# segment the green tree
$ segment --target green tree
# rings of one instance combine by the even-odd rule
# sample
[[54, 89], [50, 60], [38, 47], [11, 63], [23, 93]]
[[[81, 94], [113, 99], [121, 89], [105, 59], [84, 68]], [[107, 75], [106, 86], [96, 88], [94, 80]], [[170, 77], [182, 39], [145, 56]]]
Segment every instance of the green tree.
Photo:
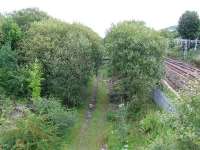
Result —
[[187, 11], [180, 17], [178, 27], [178, 31], [181, 37], [185, 39], [195, 39], [197, 38], [199, 33], [200, 23], [199, 14], [198, 16], [197, 12], [193, 11]]
[[20, 28], [24, 31], [28, 30], [29, 26], [30, 28], [31, 23], [35, 22], [35, 21], [37, 22], [43, 20], [49, 19], [50, 18], [47, 13], [44, 12], [39, 10], [38, 8], [26, 8], [28, 9], [24, 9], [16, 11], [13, 12], [8, 15], [9, 16], [18, 24]]
[[106, 35], [105, 41], [105, 45], [108, 51], [109, 55], [111, 59], [111, 65], [113, 76], [118, 77], [119, 80], [122, 86], [122, 92], [127, 94], [130, 99], [134, 96], [140, 97], [142, 101], [142, 99], [149, 97], [152, 90], [159, 82], [162, 77], [163, 73], [164, 47], [162, 39], [157, 32], [144, 26], [144, 23], [132, 21], [125, 21], [112, 26]]

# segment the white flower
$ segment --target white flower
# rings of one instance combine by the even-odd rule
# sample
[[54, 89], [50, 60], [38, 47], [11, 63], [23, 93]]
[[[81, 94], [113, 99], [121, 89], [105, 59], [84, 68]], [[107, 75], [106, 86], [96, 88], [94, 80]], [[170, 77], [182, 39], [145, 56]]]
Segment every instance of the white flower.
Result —
[[112, 129], [111, 134], [114, 134], [114, 131]]
[[119, 103], [119, 108], [120, 108], [124, 106], [124, 103], [120, 104]]
[[123, 148], [128, 148], [128, 144], [127, 144], [123, 146], [125, 147]]

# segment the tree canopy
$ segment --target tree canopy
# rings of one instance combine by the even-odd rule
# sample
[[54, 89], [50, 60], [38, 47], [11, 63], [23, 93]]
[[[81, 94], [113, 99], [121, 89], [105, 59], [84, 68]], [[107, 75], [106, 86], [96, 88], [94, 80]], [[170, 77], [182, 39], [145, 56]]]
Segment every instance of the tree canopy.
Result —
[[47, 19], [51, 18], [50, 17], [46, 12], [41, 11], [37, 8], [26, 8], [28, 9], [23, 9], [16, 11], [13, 12], [7, 15], [9, 16], [23, 29], [21, 30], [26, 30], [30, 27], [31, 23], [36, 22], [34, 21], [39, 21]]
[[187, 11], [180, 17], [178, 25], [178, 31], [181, 37], [185, 39], [196, 39], [198, 37], [200, 26], [200, 21], [198, 13], [194, 11]]

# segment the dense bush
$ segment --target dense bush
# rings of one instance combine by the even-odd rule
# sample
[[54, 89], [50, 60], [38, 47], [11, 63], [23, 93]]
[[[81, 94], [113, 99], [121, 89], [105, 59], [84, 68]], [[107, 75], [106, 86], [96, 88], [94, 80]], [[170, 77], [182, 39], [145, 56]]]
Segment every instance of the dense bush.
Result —
[[140, 22], [130, 21], [125, 21], [111, 27], [106, 36], [105, 40], [105, 44], [110, 56], [111, 60], [111, 66], [113, 73], [113, 75], [118, 77], [121, 81], [123, 87], [122, 91], [130, 97], [134, 95], [138, 97], [143, 97], [149, 96], [151, 91], [159, 82], [163, 74], [163, 64], [164, 48], [165, 48], [163, 44], [162, 39], [157, 32], [144, 26], [144, 24]]
[[43, 95], [48, 95], [50, 94], [61, 98], [65, 100], [65, 103], [75, 104], [80, 103], [81, 88], [86, 84], [91, 74], [92, 70], [94, 71], [98, 64], [101, 59], [99, 54], [101, 47], [101, 40], [99, 36], [90, 29], [82, 25], [78, 24], [69, 24], [56, 20], [47, 20], [49, 21], [34, 22], [31, 26], [26, 35], [22, 41], [21, 46], [22, 51], [21, 54], [24, 59], [24, 63], [29, 63], [35, 61], [36, 57], [43, 67], [44, 79], [42, 86]]
[[50, 124], [46, 122], [44, 118], [39, 117], [33, 114], [29, 114], [26, 118], [22, 118], [17, 120], [15, 125], [13, 125], [13, 122], [8, 122], [8, 121], [3, 124], [0, 129], [0, 142], [1, 148], [5, 150], [16, 149], [24, 149], [31, 150], [36, 149], [40, 150], [49, 149], [58, 149], [58, 138], [55, 133], [56, 133], [56, 128]]
[[57, 149], [61, 149], [60, 147], [62, 143], [62, 138], [68, 133], [70, 128], [74, 125], [75, 121], [76, 115], [75, 111], [65, 109], [58, 100], [52, 99], [39, 99], [33, 103], [31, 111], [27, 109], [23, 110], [23, 114], [24, 114], [22, 118], [15, 118], [14, 120], [10, 118], [9, 114], [11, 114], [14, 110], [10, 104], [4, 105], [3, 112], [0, 117], [0, 144], [1, 148], [6, 150], [15, 149], [20, 149], [35, 150], [33, 149], [42, 150], [47, 149], [52, 150]]
[[98, 70], [102, 62], [102, 58], [104, 53], [103, 52], [104, 48], [101, 41], [100, 37], [89, 28], [80, 24], [74, 23], [73, 25], [78, 31], [83, 33], [87, 37], [90, 42], [91, 42], [90, 47], [92, 50], [92, 52], [90, 56], [92, 58], [89, 58], [93, 61], [93, 65], [94, 71], [96, 74], [97, 75]]
[[34, 102], [34, 106], [35, 108], [34, 112], [39, 115], [45, 116], [45, 118], [49, 121], [50, 121], [55, 125], [57, 129], [57, 133], [56, 134], [60, 136], [64, 135], [68, 130], [69, 128], [73, 126], [76, 120], [76, 118], [75, 120], [76, 115], [75, 111], [69, 110], [68, 111], [61, 105], [60, 101], [53, 98], [49, 98], [51, 99], [45, 99], [39, 100]]
[[1, 94], [2, 92], [4, 93], [9, 96], [20, 97], [27, 96], [28, 92], [28, 84], [26, 80], [28, 76], [27, 72], [25, 68], [19, 68], [17, 64], [16, 53], [16, 52], [12, 50], [10, 45], [9, 44], [5, 44], [7, 45], [2, 46], [0, 50], [0, 80]]
[[0, 84], [1, 92], [9, 96], [16, 98], [29, 98], [31, 95], [31, 91], [32, 93], [32, 98], [35, 99], [40, 98], [41, 88], [42, 74], [41, 69], [41, 65], [36, 62], [27, 66], [23, 67], [18, 65], [17, 60], [17, 56], [16, 51], [12, 50], [10, 44], [6, 43], [8, 44], [3, 45], [0, 50]]
[[1, 28], [3, 36], [3, 42], [4, 44], [9, 43], [11, 44], [11, 48], [14, 49], [16, 49], [18, 41], [22, 38], [22, 34], [23, 34], [19, 26], [10, 18], [8, 18], [4, 19], [4, 20]]
[[26, 10], [22, 10], [15, 12], [14, 12], [8, 15], [2, 16], [0, 18], [0, 52], [1, 50], [0, 56], [0, 83], [1, 91], [10, 96], [14, 96], [14, 100], [17, 97], [25, 97], [29, 96], [29, 92], [32, 87], [28, 87], [28, 82], [31, 75], [28, 71], [27, 68], [22, 62], [21, 50], [18, 49], [18, 46], [19, 42], [22, 38], [25, 33], [21, 30], [30, 26], [31, 23], [35, 21], [39, 21], [45, 18], [46, 15], [46, 19], [48, 18], [46, 14], [36, 9], [24, 9]]

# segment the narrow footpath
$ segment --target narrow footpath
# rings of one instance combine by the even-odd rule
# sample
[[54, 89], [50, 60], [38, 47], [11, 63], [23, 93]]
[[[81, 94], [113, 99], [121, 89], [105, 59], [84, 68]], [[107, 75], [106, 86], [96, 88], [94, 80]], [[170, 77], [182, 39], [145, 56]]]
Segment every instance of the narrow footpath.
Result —
[[81, 115], [80, 122], [77, 124], [80, 124], [78, 128], [71, 132], [74, 132], [74, 136], [72, 137], [71, 141], [67, 146], [65, 150], [107, 150], [106, 139], [108, 133], [109, 127], [110, 129], [109, 124], [106, 119], [106, 117], [108, 110], [108, 104], [107, 87], [106, 82], [99, 76], [100, 77], [95, 78], [92, 85], [88, 102], [83, 111], [80, 111], [80, 117]]

